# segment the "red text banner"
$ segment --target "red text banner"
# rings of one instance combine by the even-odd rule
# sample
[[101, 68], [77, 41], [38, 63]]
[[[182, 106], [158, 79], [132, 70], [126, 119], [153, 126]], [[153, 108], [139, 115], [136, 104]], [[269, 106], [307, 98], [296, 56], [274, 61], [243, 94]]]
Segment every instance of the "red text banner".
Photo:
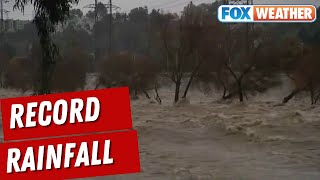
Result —
[[41, 140], [18, 142], [6, 142], [0, 145], [0, 175], [1, 179], [9, 179], [13, 180], [28, 179], [65, 179], [91, 177], [109, 175], [140, 172], [140, 167], [137, 132], [134, 129], [129, 131], [98, 134], [83, 136], [66, 137]]
[[2, 118], [4, 135], [4, 141], [6, 141], [39, 138], [53, 136], [59, 136], [90, 133], [93, 132], [101, 132], [119, 130], [132, 129], [132, 122], [130, 106], [130, 98], [128, 88], [115, 88], [111, 89], [107, 89], [79, 92], [26, 97], [3, 99], [1, 101]]

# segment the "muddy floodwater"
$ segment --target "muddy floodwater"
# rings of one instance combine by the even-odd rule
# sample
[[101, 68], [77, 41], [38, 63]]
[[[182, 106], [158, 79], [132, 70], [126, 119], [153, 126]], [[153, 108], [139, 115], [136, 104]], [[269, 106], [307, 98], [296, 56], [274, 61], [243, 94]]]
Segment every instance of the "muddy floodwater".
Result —
[[[155, 101], [142, 97], [131, 101], [134, 127], [139, 133], [139, 144], [142, 172], [138, 174], [93, 178], [91, 179], [126, 179], [130, 180], [139, 179], [180, 180], [196, 179], [222, 179], [267, 180], [303, 180], [320, 180], [320, 106], [313, 106], [302, 100], [294, 100], [286, 105], [282, 105], [280, 95], [272, 98], [268, 95], [253, 97], [244, 103], [218, 101], [217, 94], [207, 95], [194, 91], [190, 92], [190, 99], [182, 101], [177, 105], [172, 104], [173, 91], [169, 89], [161, 89], [160, 94], [163, 100], [163, 105], [158, 105]], [[8, 96], [17, 96], [10, 91], [1, 90], [1, 98]]]

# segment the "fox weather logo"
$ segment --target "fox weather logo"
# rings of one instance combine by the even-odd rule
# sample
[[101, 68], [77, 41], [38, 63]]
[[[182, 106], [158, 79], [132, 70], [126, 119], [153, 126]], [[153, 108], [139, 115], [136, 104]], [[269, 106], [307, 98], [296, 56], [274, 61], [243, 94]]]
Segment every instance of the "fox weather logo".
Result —
[[315, 6], [311, 5], [223, 5], [218, 8], [218, 21], [225, 23], [242, 23], [265, 22], [276, 22], [281, 23], [291, 22], [310, 23], [315, 21], [317, 16], [317, 11]]
[[221, 22], [252, 22], [253, 20], [253, 8], [250, 6], [234, 6], [231, 5], [227, 6], [221, 6], [218, 10], [218, 17]]

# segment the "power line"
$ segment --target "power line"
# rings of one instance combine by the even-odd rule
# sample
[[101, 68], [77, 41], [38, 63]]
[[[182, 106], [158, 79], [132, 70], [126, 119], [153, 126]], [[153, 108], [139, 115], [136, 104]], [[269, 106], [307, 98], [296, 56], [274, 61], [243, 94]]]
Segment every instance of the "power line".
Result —
[[[168, 9], [176, 7], [183, 5], [186, 5], [191, 2], [194, 2], [194, 1], [192, 1], [188, 0], [188, 1], [181, 2], [176, 4], [175, 3], [167, 4], [163, 4], [163, 6], [161, 7], [156, 8], [158, 7], [152, 7], [152, 9]], [[213, 1], [211, 0], [197, 0], [199, 1], [195, 1], [198, 5], [199, 2], [200, 3], [209, 3]], [[179, 2], [179, 0], [174, 1], [177, 2]]]
[[151, 6], [157, 7], [158, 6], [162, 6], [168, 4], [172, 4], [181, 0], [169, 0], [171, 1], [161, 2], [157, 1], [157, 3], [153, 4], [151, 2]]
[[[175, 7], [186, 4], [190, 3], [191, 1], [194, 2], [196, 3], [194, 4], [198, 4], [198, 2], [203, 3], [208, 3], [212, 2], [212, 3], [216, 0], [204, 0], [206, 1], [200, 0], [170, 0], [165, 2], [161, 2], [158, 0], [152, 0], [147, 4], [145, 5], [149, 8], [147, 9], [165, 9]], [[126, 9], [122, 12], [129, 12], [133, 9], [128, 9], [130, 8]], [[159, 3], [151, 4], [154, 2], [158, 2]]]
[[186, 4], [190, 3], [190, 1], [188, 2], [181, 2], [181, 3], [170, 6], [166, 6], [161, 8], [162, 9], [170, 9], [176, 7], [178, 7], [182, 5], [188, 5]]
[[161, 9], [166, 8], [166, 7], [171, 5], [171, 6], [175, 7], [173, 6], [178, 6], [183, 4], [188, 3], [191, 1], [189, 0], [182, 0], [184, 2], [181, 2], [181, 0], [174, 0], [174, 1], [169, 2], [171, 3], [165, 3], [158, 5], [152, 7], [152, 9]]
[[[97, 20], [97, 8], [98, 2], [99, 1], [95, 0], [95, 3], [94, 4], [90, 4], [84, 7], [85, 8], [89, 8], [94, 9], [94, 23], [96, 26]], [[96, 63], [97, 59], [97, 54], [96, 39], [96, 29], [94, 25], [94, 33], [93, 37], [94, 47], [94, 63]]]
[[97, 1], [99, 0], [95, 0], [95, 2], [94, 4], [90, 4], [84, 7], [85, 8], [95, 9], [94, 10], [94, 20], [95, 18], [94, 27], [94, 37], [93, 35], [94, 41], [94, 61], [97, 62], [97, 55], [98, 57], [97, 48], [97, 30], [95, 25], [97, 24], [98, 20], [98, 4], [102, 4], [104, 6], [108, 9], [107, 12], [107, 14], [109, 10], [109, 31], [108, 29], [109, 35], [108, 33], [109, 39], [108, 51], [110, 56], [112, 49], [112, 24], [113, 26], [112, 19], [113, 21], [112, 14], [112, 10], [115, 9], [115, 10], [120, 9], [120, 7], [113, 5], [112, 0], [109, 0], [109, 3], [105, 4], [100, 2]]
[[109, 19], [110, 17], [109, 22], [109, 44], [108, 53], [110, 57], [112, 50], [112, 26], [113, 24], [112, 19], [113, 21], [112, 13], [113, 15], [112, 11], [113, 7], [112, 0], [109, 0], [109, 9], [110, 15]]

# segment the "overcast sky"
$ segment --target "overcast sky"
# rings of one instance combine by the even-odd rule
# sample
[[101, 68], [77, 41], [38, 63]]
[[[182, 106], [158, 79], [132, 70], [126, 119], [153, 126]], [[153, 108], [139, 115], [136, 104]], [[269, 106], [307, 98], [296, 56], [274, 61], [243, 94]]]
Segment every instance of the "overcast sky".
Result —
[[[150, 9], [162, 9], [166, 11], [177, 11], [177, 12], [181, 11], [184, 6], [190, 2], [190, 0], [113, 0], [114, 5], [121, 7], [121, 12], [129, 12], [133, 8], [141, 6], [146, 6]], [[32, 19], [33, 15], [33, 7], [30, 5], [25, 8], [25, 13], [23, 14], [17, 10], [13, 12], [13, 5], [16, 0], [9, 0], [9, 2], [4, 5], [5, 9], [9, 11], [8, 16], [5, 16], [5, 19], [9, 17], [9, 18], [25, 20], [28, 19]], [[282, 4], [312, 4], [318, 6], [320, 5], [320, 0], [254, 0], [254, 4], [275, 4], [273, 3]], [[80, 0], [79, 4], [73, 7], [78, 8], [85, 12], [86, 12], [90, 9], [84, 8], [87, 4], [94, 3], [94, 0]], [[214, 0], [192, 0], [196, 4], [214, 2]], [[100, 2], [106, 3], [110, 0], [100, 0]]]

